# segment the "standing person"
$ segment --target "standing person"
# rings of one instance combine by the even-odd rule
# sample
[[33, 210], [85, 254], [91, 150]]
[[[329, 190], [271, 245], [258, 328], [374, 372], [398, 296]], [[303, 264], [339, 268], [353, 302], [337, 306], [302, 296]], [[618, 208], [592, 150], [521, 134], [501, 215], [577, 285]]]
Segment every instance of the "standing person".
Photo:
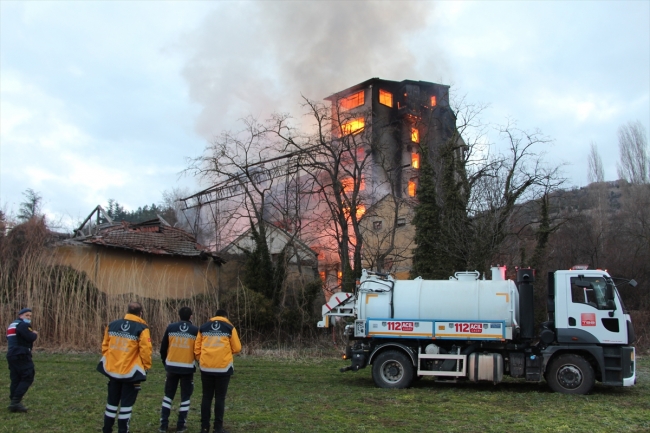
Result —
[[108, 396], [104, 418], [103, 433], [111, 433], [116, 417], [118, 418], [118, 433], [128, 433], [132, 409], [137, 397], [141, 382], [146, 380], [146, 372], [151, 366], [152, 346], [148, 326], [142, 318], [143, 309], [141, 304], [137, 302], [131, 302], [124, 318], [112, 322], [106, 327], [102, 347], [102, 357], [96, 369], [109, 378], [108, 387]]
[[201, 414], [201, 433], [209, 433], [212, 401], [215, 400], [214, 411], [215, 418], [213, 433], [228, 433], [223, 427], [223, 421], [225, 406], [225, 399], [231, 375], [233, 374], [233, 354], [241, 352], [241, 344], [236, 329], [227, 318], [226, 310], [219, 309], [214, 317], [200, 327], [194, 350], [201, 371], [202, 391]]
[[32, 310], [29, 308], [24, 308], [19, 311], [17, 319], [10, 324], [7, 330], [8, 351], [6, 356], [10, 373], [10, 404], [7, 409], [12, 412], [27, 412], [28, 408], [21, 403], [22, 399], [34, 381], [35, 371], [31, 353], [34, 341], [37, 339], [38, 333], [31, 328]]
[[176, 432], [181, 433], [187, 431], [186, 422], [190, 404], [190, 398], [193, 392], [193, 376], [196, 369], [194, 362], [194, 347], [199, 329], [191, 323], [192, 310], [186, 305], [178, 310], [180, 321], [168, 325], [161, 343], [160, 354], [166, 370], [166, 379], [161, 411], [160, 426], [159, 432], [167, 432], [172, 403], [180, 381], [181, 397]]

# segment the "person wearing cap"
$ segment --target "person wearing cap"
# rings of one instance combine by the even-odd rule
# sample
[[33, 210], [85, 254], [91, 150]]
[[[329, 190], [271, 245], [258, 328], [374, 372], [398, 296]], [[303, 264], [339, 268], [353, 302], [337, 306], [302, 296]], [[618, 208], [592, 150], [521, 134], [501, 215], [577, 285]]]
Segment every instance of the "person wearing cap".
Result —
[[214, 410], [215, 419], [213, 433], [228, 433], [223, 428], [223, 422], [225, 407], [225, 400], [230, 378], [233, 373], [233, 354], [239, 353], [242, 348], [236, 329], [227, 318], [226, 310], [219, 309], [211, 319], [200, 327], [195, 344], [194, 355], [199, 364], [201, 373], [202, 389], [201, 416], [201, 433], [209, 433], [212, 400], [215, 399]]
[[194, 386], [193, 379], [195, 370], [194, 357], [194, 347], [199, 328], [191, 323], [192, 312], [191, 308], [185, 306], [180, 308], [178, 312], [181, 321], [169, 324], [162, 339], [160, 350], [161, 358], [166, 371], [166, 378], [164, 390], [164, 397], [162, 403], [159, 433], [167, 432], [171, 410], [171, 406], [179, 384], [181, 392], [176, 432], [183, 433], [187, 431], [186, 422]]
[[102, 357], [96, 369], [109, 378], [107, 402], [104, 417], [103, 433], [111, 433], [116, 417], [118, 421], [118, 433], [128, 433], [132, 409], [140, 389], [140, 383], [146, 380], [146, 373], [151, 367], [152, 347], [149, 328], [142, 318], [143, 309], [141, 304], [137, 302], [131, 302], [124, 318], [112, 322], [106, 327], [102, 347]]
[[27, 412], [29, 409], [22, 404], [22, 400], [34, 380], [35, 370], [32, 358], [32, 349], [34, 341], [37, 339], [38, 332], [33, 330], [31, 326], [32, 312], [31, 308], [24, 308], [19, 311], [17, 319], [10, 324], [7, 330], [8, 351], [6, 356], [10, 372], [10, 404], [7, 409], [12, 412]]

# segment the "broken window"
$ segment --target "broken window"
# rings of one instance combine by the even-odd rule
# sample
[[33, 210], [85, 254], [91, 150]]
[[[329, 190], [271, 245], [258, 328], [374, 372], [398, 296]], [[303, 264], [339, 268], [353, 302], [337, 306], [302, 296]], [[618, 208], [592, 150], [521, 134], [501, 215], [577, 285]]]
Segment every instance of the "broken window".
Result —
[[431, 100], [430, 98], [431, 103], [431, 107], [435, 107], [437, 104], [437, 100], [436, 96], [431, 96]]
[[419, 130], [416, 128], [412, 127], [411, 130], [411, 141], [417, 143], [421, 142], [420, 141], [419, 136]]
[[365, 122], [364, 118], [356, 118], [342, 124], [341, 127], [341, 131], [343, 135], [355, 134], [363, 130], [364, 126], [365, 126]]
[[379, 92], [379, 100], [380, 104], [387, 105], [385, 106], [392, 107], [393, 105], [393, 96], [390, 92], [380, 89]]
[[360, 91], [339, 100], [340, 107], [341, 111], [346, 111], [359, 106], [364, 105], [364, 90]]
[[411, 179], [410, 179], [408, 183], [408, 195], [411, 197], [415, 197], [416, 193], [417, 185], [417, 179], [415, 178]]
[[416, 169], [419, 169], [420, 167], [420, 154], [418, 153], [412, 153], [411, 156], [411, 166]]
[[382, 227], [382, 221], [374, 221], [373, 224], [373, 228], [376, 230], [380, 230]]

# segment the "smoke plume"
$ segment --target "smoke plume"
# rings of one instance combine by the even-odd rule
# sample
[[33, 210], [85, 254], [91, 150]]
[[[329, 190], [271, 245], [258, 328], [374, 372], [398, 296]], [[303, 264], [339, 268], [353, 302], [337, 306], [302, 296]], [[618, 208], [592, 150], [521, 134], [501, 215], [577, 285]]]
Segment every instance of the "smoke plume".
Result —
[[[198, 133], [209, 140], [224, 130], [237, 130], [236, 121], [250, 114], [262, 120], [274, 112], [290, 112], [295, 118], [300, 116], [301, 95], [317, 100], [373, 77], [396, 80], [411, 79], [431, 81], [440, 75], [443, 66], [435, 43], [427, 41], [412, 42], [426, 26], [434, 4], [427, 2], [365, 2], [357, 1], [259, 2], [223, 2], [206, 17], [201, 27], [185, 39], [187, 61], [183, 74], [189, 86], [190, 97], [201, 107], [195, 126]], [[429, 69], [422, 74], [417, 70], [436, 56], [435, 69]], [[414, 53], [413, 45], [427, 48]]]

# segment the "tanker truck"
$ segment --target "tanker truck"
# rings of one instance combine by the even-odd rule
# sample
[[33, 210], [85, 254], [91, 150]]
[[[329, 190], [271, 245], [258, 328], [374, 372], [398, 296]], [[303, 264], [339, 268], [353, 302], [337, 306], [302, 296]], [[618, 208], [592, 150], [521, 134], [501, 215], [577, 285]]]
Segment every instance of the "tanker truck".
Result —
[[336, 292], [323, 307], [323, 320], [318, 323], [319, 327], [328, 328], [333, 321], [349, 323], [344, 327], [348, 342], [343, 358], [352, 362], [340, 371], [356, 371], [371, 365], [373, 382], [381, 388], [408, 388], [415, 379], [430, 375], [437, 381], [501, 382], [505, 376], [540, 383], [543, 377], [553, 391], [569, 394], [587, 394], [597, 381], [612, 386], [633, 386], [636, 381], [633, 325], [612, 278], [606, 271], [582, 267], [549, 272], [547, 292], [547, 320], [535, 330], [533, 291], [535, 272], [531, 269], [517, 269], [516, 282], [506, 278], [506, 267], [496, 266], [491, 269], [491, 281], [480, 277], [479, 272], [458, 272], [447, 280], [395, 280], [389, 275], [363, 271], [354, 293]]

